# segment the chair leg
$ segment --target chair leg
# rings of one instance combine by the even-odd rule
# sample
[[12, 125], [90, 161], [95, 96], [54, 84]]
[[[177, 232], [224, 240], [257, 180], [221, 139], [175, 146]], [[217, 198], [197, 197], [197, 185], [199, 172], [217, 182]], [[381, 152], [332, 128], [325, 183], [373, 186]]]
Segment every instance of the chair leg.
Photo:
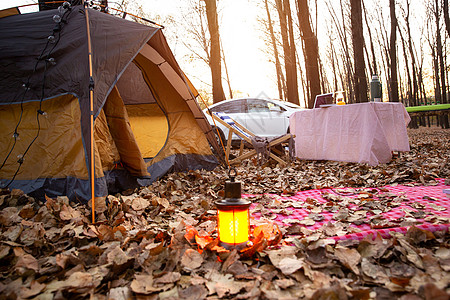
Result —
[[233, 131], [231, 130], [229, 130], [228, 139], [227, 139], [226, 156], [228, 160], [230, 156], [230, 155], [232, 139]]
[[244, 147], [244, 142], [245, 141], [241, 140], [240, 145], [240, 150], [239, 155], [240, 157], [243, 153]]

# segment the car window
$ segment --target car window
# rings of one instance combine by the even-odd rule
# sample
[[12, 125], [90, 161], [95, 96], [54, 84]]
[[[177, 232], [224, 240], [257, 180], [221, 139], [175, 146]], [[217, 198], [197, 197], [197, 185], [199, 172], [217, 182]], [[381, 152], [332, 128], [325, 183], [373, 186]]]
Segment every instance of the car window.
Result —
[[286, 111], [287, 110], [282, 107], [276, 104], [271, 102], [267, 102], [267, 104], [270, 110], [284, 112], [282, 111]]
[[246, 101], [246, 99], [240, 99], [238, 100], [232, 101], [220, 104], [217, 105], [211, 108], [212, 113], [213, 112], [234, 113], [245, 113], [246, 111], [245, 107]]
[[254, 99], [249, 99], [247, 104], [248, 106], [248, 111], [249, 113], [256, 112], [269, 112], [270, 110], [268, 104], [268, 102], [264, 100]]

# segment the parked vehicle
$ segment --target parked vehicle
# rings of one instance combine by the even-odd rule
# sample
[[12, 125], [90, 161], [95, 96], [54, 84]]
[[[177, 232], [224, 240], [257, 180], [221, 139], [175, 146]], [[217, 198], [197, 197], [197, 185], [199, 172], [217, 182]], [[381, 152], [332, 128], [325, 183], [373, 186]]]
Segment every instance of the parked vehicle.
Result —
[[[303, 109], [299, 106], [288, 102], [270, 99], [245, 98], [235, 99], [226, 100], [212, 105], [208, 108], [213, 112], [218, 112], [225, 113], [233, 119], [238, 122], [258, 136], [265, 137], [277, 137], [285, 134], [289, 132], [289, 116], [296, 111]], [[204, 108], [204, 112], [209, 122], [213, 126], [217, 126], [223, 139], [228, 139], [228, 129], [217, 122], [214, 123], [212, 119]], [[239, 137], [233, 134], [232, 141], [238, 141]]]

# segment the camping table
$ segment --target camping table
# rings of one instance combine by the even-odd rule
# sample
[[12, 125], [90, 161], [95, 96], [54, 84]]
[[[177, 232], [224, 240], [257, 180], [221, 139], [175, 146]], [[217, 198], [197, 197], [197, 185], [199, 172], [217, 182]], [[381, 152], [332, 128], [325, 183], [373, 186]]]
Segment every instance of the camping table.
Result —
[[392, 151], [410, 151], [406, 127], [411, 120], [402, 103], [391, 103], [369, 102], [355, 104], [343, 105], [299, 111], [290, 116], [290, 128], [295, 137], [295, 152], [297, 158], [311, 160], [329, 160], [364, 163], [372, 165], [389, 162], [392, 157]]

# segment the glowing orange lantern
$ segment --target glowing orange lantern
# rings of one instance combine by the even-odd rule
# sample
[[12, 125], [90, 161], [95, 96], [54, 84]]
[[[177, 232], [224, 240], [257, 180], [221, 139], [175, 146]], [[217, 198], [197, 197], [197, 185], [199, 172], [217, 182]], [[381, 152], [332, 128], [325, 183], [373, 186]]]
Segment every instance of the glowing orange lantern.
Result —
[[218, 229], [220, 245], [225, 248], [230, 249], [232, 248], [241, 249], [245, 247], [249, 239], [249, 230], [250, 226], [249, 207], [251, 202], [247, 200], [241, 199], [241, 182], [234, 182], [234, 177], [230, 176], [231, 181], [225, 182], [225, 192], [224, 199], [216, 201], [215, 203], [217, 207], [218, 215]]

